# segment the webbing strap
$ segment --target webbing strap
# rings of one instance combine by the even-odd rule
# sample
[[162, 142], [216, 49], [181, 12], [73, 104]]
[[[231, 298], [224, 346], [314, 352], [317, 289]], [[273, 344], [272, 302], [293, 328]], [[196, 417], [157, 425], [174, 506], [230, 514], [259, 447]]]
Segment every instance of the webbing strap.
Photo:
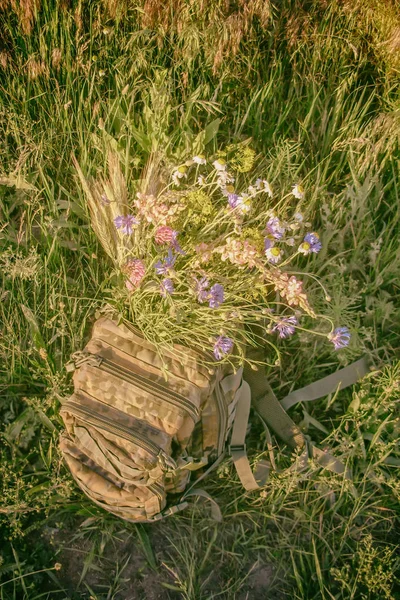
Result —
[[218, 522], [222, 522], [223, 519], [221, 510], [219, 505], [213, 497], [204, 490], [200, 488], [192, 488], [189, 492], [184, 494], [183, 498], [187, 498], [189, 496], [195, 496], [204, 498], [210, 502], [211, 506], [211, 517]]
[[[351, 473], [343, 463], [328, 452], [324, 452], [312, 444], [308, 444], [305, 437], [299, 428], [289, 416], [282, 405], [277, 399], [263, 372], [246, 369], [245, 377], [251, 387], [253, 393], [252, 402], [254, 407], [268, 426], [272, 428], [279, 437], [289, 445], [295, 448], [305, 449], [295, 468], [302, 464], [306, 464], [308, 458], [311, 457], [323, 467], [338, 474], [344, 475], [347, 479], [351, 479]], [[352, 365], [328, 377], [300, 390], [302, 400], [307, 402], [305, 390], [310, 388], [313, 395], [309, 400], [316, 399], [334, 390], [342, 381], [341, 389], [355, 382], [368, 372], [368, 365], [365, 357]], [[347, 371], [344, 378], [342, 371]], [[295, 396], [295, 392], [287, 397]]]
[[225, 377], [220, 381], [220, 385], [224, 393], [224, 394], [228, 395], [232, 390], [237, 390], [241, 381], [243, 373], [243, 366], [234, 373]]
[[330, 375], [291, 393], [281, 400], [281, 406], [286, 410], [300, 402], [309, 402], [325, 396], [336, 391], [343, 389], [352, 385], [369, 372], [367, 359], [364, 355], [364, 357], [348, 366]]
[[249, 384], [252, 392], [252, 404], [261, 417], [266, 423], [282, 440], [293, 448], [302, 448], [306, 442], [300, 429], [288, 415], [275, 395], [265, 376], [261, 370], [257, 371], [246, 369], [245, 378]]
[[188, 503], [185, 499], [189, 496], [193, 496], [202, 497], [209, 501], [211, 505], [211, 517], [215, 520], [219, 522], [223, 521], [222, 513], [218, 504], [214, 498], [204, 490], [199, 488], [194, 488], [189, 491], [182, 496], [181, 501], [177, 504], [164, 510], [161, 512], [148, 519], [146, 522], [152, 522], [160, 520], [166, 517], [171, 516], [186, 509], [188, 507]]
[[247, 490], [254, 490], [265, 485], [267, 479], [269, 474], [269, 464], [265, 461], [259, 461], [254, 475], [247, 456], [245, 440], [246, 436], [251, 404], [251, 395], [250, 388], [247, 382], [243, 381], [241, 387], [237, 392], [239, 396], [237, 403], [235, 419], [234, 419], [229, 450], [230, 455], [232, 456], [233, 462], [243, 487]]

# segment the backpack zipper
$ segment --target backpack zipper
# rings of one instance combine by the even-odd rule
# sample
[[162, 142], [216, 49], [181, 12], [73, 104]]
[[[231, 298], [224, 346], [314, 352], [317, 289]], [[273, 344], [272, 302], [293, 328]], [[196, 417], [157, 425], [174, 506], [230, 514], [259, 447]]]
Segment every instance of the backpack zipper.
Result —
[[71, 400], [69, 400], [64, 404], [63, 409], [68, 411], [87, 420], [88, 423], [94, 426], [99, 426], [110, 433], [117, 435], [122, 438], [132, 442], [151, 454], [155, 454], [160, 464], [161, 468], [165, 471], [177, 469], [177, 465], [173, 458], [166, 453], [161, 447], [146, 438], [137, 432], [132, 433], [131, 429], [122, 425], [108, 422], [110, 421], [91, 410], [78, 404]]
[[[127, 328], [129, 330], [143, 340], [148, 341], [143, 335], [140, 330], [136, 328], [130, 323], [124, 320], [123, 323]], [[207, 359], [207, 361], [213, 363], [213, 353], [204, 351], [197, 349], [194, 352], [201, 358]], [[189, 359], [192, 363], [196, 363], [197, 367], [197, 362], [195, 358], [189, 356]], [[171, 356], [173, 354], [171, 350], [168, 350], [168, 352]], [[207, 372], [210, 369], [206, 366]]]
[[160, 398], [174, 405], [184, 409], [191, 417], [196, 424], [200, 415], [199, 409], [185, 398], [179, 394], [174, 392], [159, 384], [150, 381], [132, 371], [125, 368], [110, 360], [94, 354], [88, 354], [84, 357], [77, 357], [75, 364], [77, 368], [81, 366], [85, 363], [98, 368], [103, 371], [112, 374], [116, 374], [129, 383], [133, 383], [142, 390], [155, 394]]

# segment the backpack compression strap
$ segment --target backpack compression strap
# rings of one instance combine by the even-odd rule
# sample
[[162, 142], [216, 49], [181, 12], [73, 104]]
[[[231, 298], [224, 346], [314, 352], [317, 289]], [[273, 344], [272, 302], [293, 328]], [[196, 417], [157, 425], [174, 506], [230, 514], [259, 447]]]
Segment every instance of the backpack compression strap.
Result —
[[237, 410], [232, 432], [230, 451], [235, 466], [243, 486], [248, 490], [254, 490], [265, 484], [269, 471], [269, 465], [264, 460], [259, 463], [254, 476], [247, 457], [245, 440], [251, 401], [256, 410], [268, 426], [285, 442], [294, 449], [305, 449], [300, 458], [300, 464], [305, 467], [309, 454], [323, 467], [350, 479], [350, 474], [344, 464], [336, 458], [328, 453], [322, 451], [313, 445], [308, 446], [307, 440], [299, 428], [284, 410], [299, 402], [315, 400], [335, 391], [349, 386], [353, 384], [369, 372], [367, 361], [364, 357], [358, 361], [339, 371], [312, 384], [294, 392], [285, 397], [282, 403], [278, 401], [264, 374], [260, 371], [247, 370], [245, 375], [250, 384], [252, 392], [251, 400], [249, 386], [243, 383], [239, 391], [240, 395], [237, 406]]

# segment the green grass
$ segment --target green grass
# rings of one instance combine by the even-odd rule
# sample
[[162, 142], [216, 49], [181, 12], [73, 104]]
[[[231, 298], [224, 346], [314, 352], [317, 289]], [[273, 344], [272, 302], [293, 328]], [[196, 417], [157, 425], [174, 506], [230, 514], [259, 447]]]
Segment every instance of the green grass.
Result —
[[[233, 34], [221, 3], [212, 2], [208, 13], [193, 3], [173, 22], [160, 10], [159, 21], [146, 20], [138, 3], [115, 18], [105, 8], [113, 3], [78, 3], [57, 13], [51, 0], [43, 3], [29, 36], [11, 11], [0, 13], [3, 47], [9, 57], [6, 68], [0, 67], [0, 323], [0, 453], [0, 600], [48, 598], [183, 598], [188, 600], [281, 598], [343, 600], [399, 598], [398, 572], [399, 434], [399, 305], [400, 255], [399, 145], [400, 131], [399, 67], [390, 45], [396, 21], [396, 4], [369, 2], [348, 7], [346, 3], [287, 2], [274, 6], [263, 22], [259, 8], [248, 18], [237, 8], [242, 26], [238, 48], [228, 46]], [[100, 308], [109, 294], [111, 267], [88, 224], [84, 201], [70, 157], [73, 151], [88, 174], [104, 168], [104, 149], [111, 146], [119, 154], [127, 176], [137, 178], [151, 148], [168, 144], [168, 157], [174, 161], [190, 147], [197, 134], [217, 118], [221, 119], [218, 134], [208, 149], [251, 137], [266, 177], [286, 187], [298, 179], [304, 180], [308, 191], [305, 209], [321, 235], [325, 249], [308, 264], [299, 261], [299, 269], [316, 273], [333, 298], [328, 305], [312, 277], [306, 287], [317, 311], [353, 329], [352, 345], [337, 355], [306, 332], [281, 345], [281, 366], [269, 369], [270, 380], [280, 397], [367, 352], [379, 371], [350, 390], [290, 412], [319, 447], [328, 446], [352, 467], [355, 488], [313, 465], [302, 474], [284, 471], [294, 459], [284, 445], [273, 439], [277, 469], [263, 493], [244, 493], [229, 463], [205, 484], [223, 508], [224, 522], [218, 526], [209, 519], [206, 504], [153, 526], [132, 526], [103, 514], [81, 496], [66, 471], [57, 448], [59, 399], [72, 389], [64, 367], [72, 352], [81, 347]], [[267, 446], [262, 428], [255, 415], [249, 445], [254, 460]], [[61, 50], [61, 62], [54, 61], [54, 48]]]

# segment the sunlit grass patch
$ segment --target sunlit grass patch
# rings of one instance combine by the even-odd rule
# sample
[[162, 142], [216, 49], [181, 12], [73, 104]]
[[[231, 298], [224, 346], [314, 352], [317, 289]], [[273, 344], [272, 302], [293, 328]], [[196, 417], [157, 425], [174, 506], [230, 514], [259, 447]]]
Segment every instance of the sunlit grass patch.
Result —
[[[334, 599], [396, 598], [398, 563], [396, 556], [399, 490], [398, 419], [399, 251], [399, 117], [397, 32], [399, 11], [394, 2], [286, 2], [281, 6], [255, 2], [228, 7], [225, 3], [176, 3], [182, 9], [173, 13], [170, 3], [61, 2], [57, 12], [53, 3], [1, 3], [0, 98], [0, 297], [1, 531], [0, 597], [6, 599], [57, 597], [55, 590], [72, 599], [85, 593], [99, 598], [143, 597], [152, 572], [157, 574], [157, 593], [194, 600], [262, 598]], [[338, 353], [305, 332], [279, 346], [282, 364], [270, 368], [268, 376], [279, 397], [326, 374], [367, 352], [380, 370], [354, 389], [292, 410], [292, 416], [312, 439], [345, 459], [352, 468], [354, 489], [313, 465], [305, 473], [274, 473], [262, 494], [245, 494], [228, 463], [205, 486], [220, 502], [226, 519], [220, 528], [210, 522], [205, 503], [163, 524], [139, 529], [106, 516], [80, 497], [63, 467], [57, 449], [59, 400], [70, 392], [70, 379], [63, 368], [73, 351], [81, 347], [111, 287], [112, 268], [92, 231], [72, 160], [73, 152], [85, 173], [96, 177], [105, 172], [105, 150], [110, 147], [118, 155], [125, 178], [136, 181], [151, 149], [168, 147], [176, 165], [192, 147], [197, 135], [218, 120], [218, 148], [232, 142], [248, 145], [263, 159], [258, 168], [273, 189], [301, 184], [307, 193], [303, 202], [291, 197], [287, 210], [299, 208], [321, 233], [322, 251], [309, 262], [300, 255], [297, 270], [306, 271], [305, 284], [316, 310], [353, 331], [352, 345]], [[252, 460], [269, 453], [263, 428], [254, 415], [249, 445]], [[295, 459], [286, 447], [273, 438], [274, 458], [281, 472]], [[198, 198], [190, 198], [190, 207], [203, 227]], [[260, 244], [253, 226], [245, 234]], [[243, 169], [252, 158], [237, 156]], [[313, 278], [317, 274], [331, 300]], [[31, 574], [44, 568], [53, 574]]]

